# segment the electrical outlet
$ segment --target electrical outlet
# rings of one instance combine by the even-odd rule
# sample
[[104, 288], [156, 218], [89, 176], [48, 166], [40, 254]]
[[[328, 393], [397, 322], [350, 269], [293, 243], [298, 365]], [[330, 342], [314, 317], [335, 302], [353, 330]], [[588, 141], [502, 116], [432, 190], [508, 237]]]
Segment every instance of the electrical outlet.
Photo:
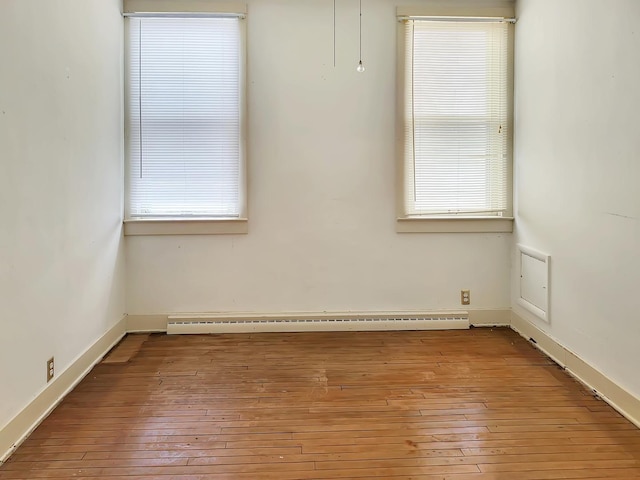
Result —
[[470, 305], [470, 290], [461, 290], [461, 304], [464, 305]]
[[53, 378], [55, 373], [54, 366], [54, 357], [51, 357], [47, 362], [47, 382], [51, 381]]

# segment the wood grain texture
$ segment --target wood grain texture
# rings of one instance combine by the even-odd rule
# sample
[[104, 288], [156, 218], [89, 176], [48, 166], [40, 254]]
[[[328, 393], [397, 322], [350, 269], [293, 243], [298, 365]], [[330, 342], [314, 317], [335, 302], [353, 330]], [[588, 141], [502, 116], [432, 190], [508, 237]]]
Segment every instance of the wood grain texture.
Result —
[[109, 352], [101, 362], [105, 364], [116, 364], [128, 362], [131, 358], [137, 354], [141, 347], [146, 341], [148, 338], [149, 334], [139, 333], [127, 335], [118, 345]]
[[183, 336], [152, 335], [127, 338], [108, 360], [94, 369], [0, 469], [0, 479], [209, 479], [363, 479], [422, 480], [640, 478], [640, 431], [509, 329], [475, 329], [464, 331], [289, 333]]

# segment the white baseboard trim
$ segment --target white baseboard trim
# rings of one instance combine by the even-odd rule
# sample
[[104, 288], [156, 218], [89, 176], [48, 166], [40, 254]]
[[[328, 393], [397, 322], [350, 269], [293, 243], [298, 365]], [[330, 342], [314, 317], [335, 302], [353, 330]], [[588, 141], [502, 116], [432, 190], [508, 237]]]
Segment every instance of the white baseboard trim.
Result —
[[554, 338], [514, 312], [511, 313], [511, 328], [525, 338], [533, 341], [535, 346], [561, 366], [570, 374], [590, 389], [640, 429], [640, 399], [635, 396], [611, 380], [602, 373], [565, 347]]
[[121, 340], [126, 333], [126, 315], [112, 327], [84, 352], [73, 361], [70, 366], [49, 383], [35, 398], [4, 427], [0, 431], [0, 465], [4, 462], [13, 452], [35, 429], [53, 410], [62, 400], [89, 372], [103, 357], [114, 346]]
[[478, 327], [507, 327], [511, 325], [511, 308], [506, 309], [468, 310], [469, 314], [469, 321], [471, 326]]
[[142, 333], [165, 332], [167, 331], [168, 314], [157, 314], [155, 315], [127, 315], [127, 333]]

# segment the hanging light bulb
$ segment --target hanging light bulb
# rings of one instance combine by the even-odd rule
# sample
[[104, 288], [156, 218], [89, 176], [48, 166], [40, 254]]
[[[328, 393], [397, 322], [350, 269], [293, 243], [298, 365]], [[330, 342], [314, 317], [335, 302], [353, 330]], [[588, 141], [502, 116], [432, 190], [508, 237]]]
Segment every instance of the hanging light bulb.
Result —
[[365, 68], [362, 61], [362, 0], [360, 0], [359, 7], [359, 51], [360, 55], [359, 62], [357, 68], [357, 72], [362, 73], [365, 71]]

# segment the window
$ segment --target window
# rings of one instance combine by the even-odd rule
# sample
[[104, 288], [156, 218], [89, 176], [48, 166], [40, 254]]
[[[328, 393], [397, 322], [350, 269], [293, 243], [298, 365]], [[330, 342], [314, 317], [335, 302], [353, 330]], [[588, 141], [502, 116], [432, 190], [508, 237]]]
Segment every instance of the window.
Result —
[[[126, 174], [127, 182], [126, 233], [244, 233], [246, 229], [244, 173], [244, 66], [242, 20], [239, 15], [175, 15], [173, 14], [130, 16], [127, 20], [126, 112], [127, 163]], [[188, 221], [190, 227], [171, 228], [167, 231], [158, 225], [169, 225], [178, 221]], [[216, 228], [208, 227], [201, 231], [193, 225], [203, 225], [207, 219], [221, 222]], [[245, 227], [238, 227], [238, 221], [245, 223]]]
[[[512, 228], [510, 219], [505, 223], [500, 220], [511, 216], [510, 185], [511, 170], [510, 55], [510, 24], [500, 20], [441, 17], [407, 17], [402, 19], [402, 44], [400, 118], [402, 143], [401, 162], [402, 194], [399, 231], [417, 231], [407, 226], [414, 220], [445, 220], [451, 224], [463, 219], [468, 221], [472, 231], [508, 231]], [[477, 222], [488, 219], [490, 223]]]

